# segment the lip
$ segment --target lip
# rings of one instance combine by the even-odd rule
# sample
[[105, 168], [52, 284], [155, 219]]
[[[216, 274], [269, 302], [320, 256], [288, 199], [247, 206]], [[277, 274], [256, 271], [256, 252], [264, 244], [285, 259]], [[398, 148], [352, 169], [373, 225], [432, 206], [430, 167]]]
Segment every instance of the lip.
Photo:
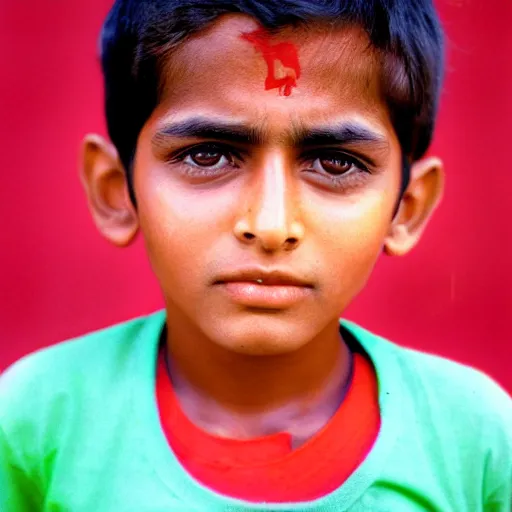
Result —
[[233, 302], [244, 306], [265, 309], [281, 309], [290, 307], [299, 303], [311, 295], [313, 286], [301, 277], [289, 272], [279, 269], [249, 268], [235, 270], [215, 281], [215, 285], [219, 286]]
[[259, 285], [270, 286], [291, 286], [313, 288], [312, 284], [296, 274], [292, 272], [276, 268], [252, 267], [247, 267], [234, 270], [216, 279], [214, 284], [224, 284], [237, 282], [256, 283], [260, 281]]

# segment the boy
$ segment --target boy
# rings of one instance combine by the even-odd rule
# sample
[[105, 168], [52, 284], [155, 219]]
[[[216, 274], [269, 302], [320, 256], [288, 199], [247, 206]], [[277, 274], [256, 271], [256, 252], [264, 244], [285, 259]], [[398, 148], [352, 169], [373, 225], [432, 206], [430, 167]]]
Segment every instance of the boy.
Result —
[[165, 310], [25, 357], [2, 376], [0, 391], [0, 510], [74, 511], [441, 511], [445, 512], [510, 511], [512, 488], [512, 404], [506, 393], [481, 372], [446, 360], [400, 347], [338, 317], [363, 287], [382, 250], [391, 255], [404, 255], [416, 244], [441, 195], [444, 177], [440, 160], [424, 156], [431, 140], [442, 73], [442, 34], [431, 0], [364, 1], [272, 0], [117, 0], [101, 34], [110, 143], [95, 135], [84, 141], [83, 180], [94, 220], [104, 237], [123, 247], [140, 231], [165, 300]]

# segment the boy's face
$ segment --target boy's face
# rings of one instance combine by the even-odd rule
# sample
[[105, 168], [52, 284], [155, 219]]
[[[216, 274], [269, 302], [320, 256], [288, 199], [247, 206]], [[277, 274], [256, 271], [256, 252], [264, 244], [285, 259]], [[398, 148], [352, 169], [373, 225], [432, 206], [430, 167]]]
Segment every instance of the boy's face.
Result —
[[[401, 152], [379, 85], [379, 67], [363, 33], [355, 28], [341, 31], [283, 31], [268, 44], [292, 43], [298, 51], [301, 74], [288, 97], [276, 89], [264, 90], [268, 73], [276, 78], [298, 74], [279, 61], [270, 71], [260, 50], [241, 36], [259, 28], [252, 19], [236, 15], [222, 18], [205, 31], [180, 47], [173, 55], [164, 73], [163, 99], [140, 133], [133, 170], [137, 211], [128, 205], [125, 181], [107, 172], [99, 141], [86, 145], [85, 181], [91, 200], [98, 224], [105, 235], [120, 244], [127, 243], [140, 226], [151, 262], [164, 294], [169, 322], [178, 331], [199, 334], [233, 351], [250, 354], [290, 353], [325, 333], [337, 331], [337, 318], [364, 286], [382, 250], [400, 255], [413, 246], [439, 197], [442, 173], [438, 160], [425, 161], [414, 169], [410, 188], [393, 222], [401, 178]], [[225, 285], [241, 269], [290, 272], [306, 286], [257, 288], [258, 284]], [[102, 201], [120, 214], [107, 217], [93, 205]]]

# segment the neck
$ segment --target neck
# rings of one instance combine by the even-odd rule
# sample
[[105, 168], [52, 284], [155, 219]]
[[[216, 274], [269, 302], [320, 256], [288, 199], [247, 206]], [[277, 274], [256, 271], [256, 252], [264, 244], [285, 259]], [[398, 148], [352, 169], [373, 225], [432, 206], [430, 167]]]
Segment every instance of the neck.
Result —
[[[174, 388], [184, 411], [193, 422], [205, 429], [229, 437], [258, 437], [279, 432], [288, 432], [294, 435], [294, 429], [302, 428], [299, 437], [307, 438], [322, 427], [336, 411], [343, 397], [343, 390], [350, 376], [351, 355], [339, 332], [339, 325], [337, 321], [300, 349], [290, 353], [270, 356], [254, 356], [236, 353], [213, 343], [191, 326], [170, 319], [172, 330], [166, 333], [168, 364]], [[311, 432], [305, 432], [302, 425], [310, 425]], [[223, 430], [219, 432], [218, 425], [223, 425]]]

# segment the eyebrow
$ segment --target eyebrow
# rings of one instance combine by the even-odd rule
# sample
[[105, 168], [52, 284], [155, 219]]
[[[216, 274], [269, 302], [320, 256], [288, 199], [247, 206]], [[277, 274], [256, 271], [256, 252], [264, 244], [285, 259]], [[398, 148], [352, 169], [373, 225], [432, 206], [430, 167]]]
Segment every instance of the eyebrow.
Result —
[[[164, 144], [168, 138], [186, 138], [211, 139], [233, 143], [257, 145], [261, 145], [265, 139], [263, 129], [250, 128], [245, 125], [222, 120], [200, 117], [195, 117], [189, 119], [163, 125], [155, 134], [152, 139], [153, 144], [157, 146]], [[384, 135], [371, 130], [362, 124], [351, 121], [334, 125], [310, 129], [303, 127], [294, 127], [291, 134], [287, 139], [294, 147], [324, 146], [333, 144], [340, 145], [371, 145], [381, 150], [389, 148], [389, 143]]]
[[294, 130], [292, 135], [293, 145], [302, 147], [336, 145], [371, 145], [381, 149], [389, 149], [389, 143], [385, 136], [370, 129], [358, 123], [352, 122], [344, 122], [337, 125], [308, 129], [303, 129]]
[[246, 127], [245, 125], [232, 123], [226, 121], [214, 120], [208, 118], [196, 117], [174, 123], [170, 123], [163, 126], [155, 133], [152, 140], [157, 145], [169, 138], [187, 138], [212, 139], [243, 144], [261, 144], [263, 141], [262, 134], [260, 131]]

